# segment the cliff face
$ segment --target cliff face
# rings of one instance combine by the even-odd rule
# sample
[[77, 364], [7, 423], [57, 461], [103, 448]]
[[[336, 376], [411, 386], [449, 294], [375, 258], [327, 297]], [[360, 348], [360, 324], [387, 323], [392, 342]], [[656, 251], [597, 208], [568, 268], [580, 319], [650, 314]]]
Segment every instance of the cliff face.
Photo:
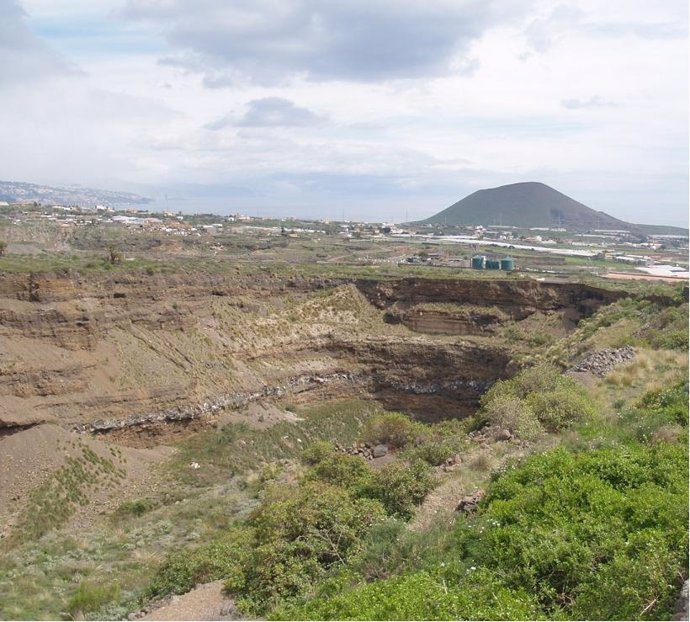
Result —
[[[366, 281], [286, 279], [266, 275], [250, 278], [192, 273], [54, 276], [0, 275], [0, 428], [10, 429], [46, 421], [88, 429], [121, 430], [123, 425], [156, 428], [171, 422], [212, 422], [222, 412], [256, 401], [299, 401], [358, 395], [380, 399], [387, 407], [401, 409], [431, 418], [466, 415], [474, 409], [482, 392], [495, 380], [509, 375], [510, 352], [500, 347], [416, 335], [396, 322], [423, 333], [471, 334], [499, 324], [506, 318], [520, 319], [540, 310], [554, 310], [580, 317], [621, 294], [575, 285], [544, 285], [536, 282], [435, 280]], [[458, 312], [455, 320], [443, 309], [429, 315], [420, 304], [473, 305]]]
[[575, 283], [542, 283], [530, 280], [479, 280], [423, 279], [411, 278], [391, 281], [357, 280], [357, 287], [373, 305], [381, 309], [389, 308], [397, 304], [404, 308], [423, 303], [446, 303], [471, 304], [480, 307], [497, 307], [514, 319], [520, 320], [537, 311], [563, 310], [569, 308], [576, 310], [581, 316], [589, 315], [601, 305], [611, 303], [625, 296], [623, 292], [612, 291]]
[[534, 281], [492, 280], [408, 279], [393, 281], [357, 280], [357, 287], [374, 306], [384, 311], [386, 321], [393, 323], [402, 323], [413, 331], [431, 334], [470, 335], [490, 332], [507, 320], [520, 321], [538, 312], [558, 312], [569, 321], [574, 322], [593, 313], [599, 307], [613, 302], [623, 297], [624, 293], [573, 283], [554, 283], [546, 284]]

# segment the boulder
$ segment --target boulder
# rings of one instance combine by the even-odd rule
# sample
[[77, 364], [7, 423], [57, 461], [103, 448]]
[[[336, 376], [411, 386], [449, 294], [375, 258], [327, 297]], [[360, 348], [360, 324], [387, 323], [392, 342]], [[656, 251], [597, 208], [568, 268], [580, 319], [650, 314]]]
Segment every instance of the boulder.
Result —
[[372, 453], [373, 458], [379, 458], [385, 456], [388, 452], [388, 446], [384, 444], [381, 444], [377, 445], [373, 448]]

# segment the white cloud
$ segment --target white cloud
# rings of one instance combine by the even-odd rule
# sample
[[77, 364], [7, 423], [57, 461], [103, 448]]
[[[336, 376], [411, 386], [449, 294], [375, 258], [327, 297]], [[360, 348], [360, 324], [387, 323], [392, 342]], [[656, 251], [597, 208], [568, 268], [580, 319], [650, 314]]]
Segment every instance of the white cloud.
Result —
[[26, 26], [26, 14], [19, 4], [14, 0], [0, 0], [0, 63], [0, 87], [7, 88], [17, 84], [28, 83], [35, 84], [52, 76], [72, 73], [76, 71], [72, 66], [46, 44], [34, 35]]
[[241, 117], [231, 113], [204, 125], [205, 128], [214, 131], [220, 130], [229, 126], [246, 127], [304, 127], [322, 124], [326, 119], [305, 108], [297, 106], [290, 100], [278, 97], [268, 97], [254, 100], [247, 103], [247, 109]]
[[499, 21], [509, 19], [524, 2], [488, 0], [408, 0], [402, 3], [392, 0], [238, 0], [230, 4], [219, 0], [170, 0], [165, 2], [129, 0], [123, 14], [130, 19], [149, 21], [161, 26], [169, 43], [180, 48], [181, 53], [163, 60], [203, 74], [207, 86], [214, 87], [233, 85], [244, 80], [265, 84], [278, 84], [298, 76], [317, 81], [344, 80], [366, 82], [396, 78], [418, 77], [447, 72], [454, 66], [456, 72], [473, 70], [475, 64], [468, 56], [470, 46], [490, 27]]
[[[12, 75], [0, 73], [0, 80], [13, 81], [0, 100], [0, 132], [7, 147], [0, 152], [0, 169], [16, 179], [95, 183], [108, 177], [164, 187], [186, 181], [185, 191], [199, 193], [198, 185], [243, 189], [241, 193], [290, 209], [328, 196], [327, 204], [346, 203], [354, 195], [368, 217], [406, 203], [429, 215], [477, 188], [530, 179], [544, 181], [586, 203], [620, 217], [644, 212], [656, 190], [663, 200], [647, 219], [680, 223], [687, 220], [687, 8], [681, 0], [652, 3], [640, 0], [575, 0], [562, 7], [550, 0], [396, 2], [389, 0], [318, 2], [311, 0], [242, 0], [231, 4], [217, 0], [129, 0], [123, 13], [117, 0], [89, 4], [86, 0], [27, 0], [28, 17], [15, 4], [0, 0], [22, 32]], [[86, 22], [107, 37], [88, 37], [75, 26]]]

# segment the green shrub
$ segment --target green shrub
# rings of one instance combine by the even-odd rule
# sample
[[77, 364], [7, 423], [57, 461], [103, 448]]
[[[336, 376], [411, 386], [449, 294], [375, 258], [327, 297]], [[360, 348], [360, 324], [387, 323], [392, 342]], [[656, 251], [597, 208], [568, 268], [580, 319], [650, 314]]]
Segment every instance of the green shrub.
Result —
[[650, 391], [643, 395], [637, 403], [638, 409], [644, 411], [661, 415], [666, 419], [668, 423], [675, 423], [688, 427], [688, 381], [683, 381], [671, 387], [667, 388]]
[[422, 460], [432, 466], [439, 466], [467, 446], [467, 434], [469, 427], [466, 421], [448, 420], [432, 425], [425, 426], [423, 434], [418, 435], [414, 442], [405, 449], [404, 456], [408, 461]]
[[673, 386], [647, 392], [638, 400], [634, 406], [623, 411], [621, 418], [621, 426], [637, 441], [645, 443], [667, 437], [678, 438], [688, 426], [688, 381], [683, 381]]
[[315, 464], [307, 473], [306, 478], [320, 480], [326, 483], [344, 488], [355, 495], [369, 486], [374, 476], [372, 470], [363, 458], [342, 453], [334, 453]]
[[651, 340], [651, 345], [656, 348], [663, 349], [670, 349], [674, 350], [687, 351], [689, 346], [688, 332], [687, 329], [679, 329], [681, 330], [665, 331], [658, 336]]
[[281, 600], [293, 598], [309, 590], [318, 579], [322, 579], [331, 568], [344, 564], [361, 546], [365, 535], [372, 526], [383, 521], [385, 516], [382, 506], [375, 500], [351, 497], [340, 488], [317, 481], [306, 481], [298, 487], [284, 487], [271, 491], [269, 497], [250, 519], [255, 535], [251, 557], [245, 565], [241, 582], [228, 583], [227, 587], [236, 593], [244, 609], [257, 614]]
[[[578, 595], [573, 607], [572, 616], [577, 619], [662, 619], [659, 613], [672, 611], [677, 597], [679, 578], [668, 570], [678, 566], [678, 557], [669, 550], [668, 543], [654, 531], [650, 532], [643, 531], [632, 535], [626, 543], [626, 551], [613, 553], [612, 559], [588, 580], [583, 581], [578, 590]], [[636, 554], [631, 555], [630, 549], [636, 550]]]
[[486, 401], [481, 413], [486, 423], [508, 429], [514, 435], [527, 440], [532, 440], [543, 434], [544, 430], [530, 406], [523, 400], [509, 394], [500, 394], [496, 393], [491, 400]]
[[141, 516], [156, 507], [156, 502], [151, 499], [137, 499], [139, 500], [126, 501], [119, 506], [116, 511], [116, 516], [122, 516], [131, 515], [137, 517]]
[[563, 377], [557, 368], [547, 363], [543, 363], [523, 370], [512, 379], [507, 381], [514, 386], [514, 394], [520, 398], [524, 398], [533, 393], [544, 393], [556, 389]]
[[415, 506], [419, 505], [434, 486], [431, 468], [421, 460], [409, 464], [394, 462], [386, 466], [377, 472], [367, 494], [372, 497], [381, 501], [388, 514], [404, 519], [408, 519], [412, 516]]
[[194, 549], [179, 551], [168, 556], [157, 572], [146, 592], [147, 597], [153, 598], [171, 594], [182, 594], [187, 592], [198, 584], [225, 578], [230, 584], [243, 584], [243, 571], [251, 552], [251, 544], [253, 540], [253, 532], [251, 528], [237, 527], [220, 539]]
[[569, 427], [576, 423], [590, 419], [594, 416], [595, 410], [591, 400], [586, 393], [584, 389], [565, 377], [559, 387], [551, 391], [543, 393], [533, 393], [528, 396], [525, 401], [541, 425], [549, 432], [555, 432]]
[[[366, 581], [377, 579], [385, 579], [398, 574], [415, 571], [437, 566], [447, 558], [454, 556], [455, 538], [453, 531], [445, 521], [432, 524], [427, 530], [408, 530], [406, 523], [401, 520], [392, 518], [387, 521], [372, 528], [364, 542], [361, 552], [356, 555], [351, 562], [350, 567], [359, 577]], [[323, 595], [320, 589], [318, 596]]]
[[572, 379], [562, 375], [554, 366], [543, 364], [522, 371], [510, 380], [499, 381], [482, 397], [479, 415], [483, 422], [507, 428], [521, 438], [534, 439], [543, 431], [555, 432], [568, 427], [578, 422], [590, 419], [595, 415], [594, 405], [584, 389]]
[[[548, 616], [596, 619], [622, 618], [660, 619], [668, 615], [680, 574], [687, 564], [687, 445], [651, 446], [630, 445], [574, 454], [561, 449], [530, 458], [518, 467], [503, 474], [491, 485], [476, 524], [460, 524], [459, 533], [463, 555], [474, 563], [501, 572], [508, 586], [535, 594]], [[620, 604], [631, 600], [628, 609]], [[626, 577], [617, 581], [618, 572]]]
[[322, 461], [336, 453], [336, 449], [332, 442], [322, 440], [324, 441], [316, 441], [303, 450], [300, 456], [301, 462], [306, 465], [314, 465]]
[[559, 449], [529, 458], [495, 477], [477, 515], [458, 521], [454, 530], [412, 534], [398, 521], [385, 522], [371, 529], [359, 553], [351, 558], [350, 568], [309, 592], [309, 597], [293, 607], [284, 603], [269, 617], [296, 619], [668, 619], [688, 562], [688, 450], [686, 441], [668, 445], [645, 446], [634, 443], [578, 453]]
[[393, 448], [402, 448], [419, 436], [423, 436], [426, 432], [425, 425], [414, 421], [402, 413], [388, 412], [373, 416], [367, 423], [361, 437], [362, 440], [371, 444], [386, 444]]
[[406, 451], [405, 456], [408, 460], [412, 461], [421, 460], [432, 466], [438, 466], [443, 464], [450, 458], [457, 454], [462, 446], [459, 442], [452, 439], [434, 439], [432, 438], [412, 447]]
[[640, 333], [649, 343], [652, 347], [661, 349], [688, 350], [688, 303], [675, 307], [667, 307], [654, 314], [649, 322], [642, 327]]
[[535, 599], [523, 590], [509, 590], [495, 574], [485, 569], [473, 570], [444, 569], [435, 572], [425, 571], [367, 584], [325, 600], [315, 600], [296, 608], [276, 610], [270, 619], [335, 620], [424, 620], [480, 619], [497, 620], [543, 619]]

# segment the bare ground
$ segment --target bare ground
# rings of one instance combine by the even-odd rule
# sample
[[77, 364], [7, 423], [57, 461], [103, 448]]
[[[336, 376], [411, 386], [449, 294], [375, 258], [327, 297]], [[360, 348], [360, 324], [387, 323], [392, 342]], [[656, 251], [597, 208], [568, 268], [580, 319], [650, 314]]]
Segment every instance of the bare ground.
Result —
[[236, 610], [232, 599], [223, 592], [223, 581], [217, 581], [200, 585], [184, 595], [171, 597], [165, 601], [158, 607], [138, 619], [147, 620], [191, 621], [204, 620], [238, 620], [242, 619]]

